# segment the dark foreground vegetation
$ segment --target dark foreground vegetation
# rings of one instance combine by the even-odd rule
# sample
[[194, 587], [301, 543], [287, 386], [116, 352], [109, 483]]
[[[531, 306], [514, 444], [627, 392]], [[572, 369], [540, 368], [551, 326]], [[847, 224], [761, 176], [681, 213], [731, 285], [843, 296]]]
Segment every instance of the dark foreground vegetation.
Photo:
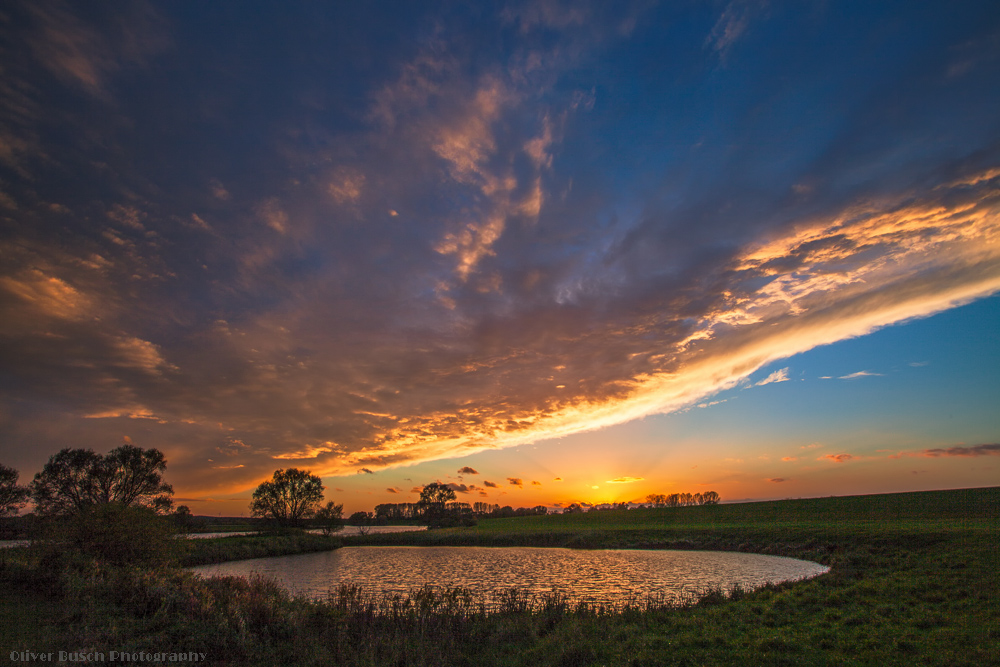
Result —
[[322, 603], [290, 597], [268, 581], [233, 578], [200, 579], [175, 567], [114, 565], [71, 552], [47, 553], [43, 547], [5, 551], [0, 558], [0, 656], [15, 651], [165, 652], [195, 651], [207, 654], [200, 664], [435, 665], [993, 665], [1000, 652], [1000, 551], [1000, 488], [986, 489], [481, 520], [477, 527], [341, 538], [344, 544], [493, 545], [647, 548], [728, 549], [802, 557], [830, 565], [830, 573], [811, 580], [752, 591], [710, 592], [686, 608], [661, 605], [655, 600], [638, 600], [614, 610], [572, 605], [557, 597], [529, 598], [515, 590], [489, 601], [467, 591], [421, 590], [405, 598], [388, 598], [344, 587]]

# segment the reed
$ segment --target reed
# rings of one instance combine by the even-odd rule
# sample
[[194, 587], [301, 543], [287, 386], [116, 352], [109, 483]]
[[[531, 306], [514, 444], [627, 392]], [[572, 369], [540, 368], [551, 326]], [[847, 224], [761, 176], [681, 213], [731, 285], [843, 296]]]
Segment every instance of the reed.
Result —
[[232, 536], [214, 538], [191, 539], [189, 549], [180, 559], [180, 564], [184, 566], [204, 565], [229, 561], [324, 551], [340, 548], [343, 543], [339, 538], [300, 532], [274, 535], [270, 534]]
[[[404, 536], [416, 543], [551, 543], [622, 547], [646, 544], [709, 548], [716, 544], [810, 558], [831, 566], [830, 573], [805, 581], [747, 590], [707, 591], [680, 604], [644, 597], [609, 606], [572, 601], [558, 594], [537, 596], [514, 588], [486, 597], [464, 589], [419, 589], [397, 596], [346, 586], [320, 601], [291, 596], [267, 579], [229, 577], [202, 579], [176, 568], [142, 568], [67, 557], [58, 567], [22, 548], [0, 552], [0, 651], [116, 650], [149, 651], [186, 646], [208, 654], [203, 664], [223, 665], [629, 665], [989, 665], [1000, 652], [999, 520], [981, 514], [997, 491], [984, 489], [980, 494], [961, 492], [947, 521], [927, 510], [927, 497], [914, 497], [912, 507], [865, 518], [845, 517], [816, 500], [814, 521], [774, 504], [765, 519], [742, 524], [695, 517], [671, 522], [651, 514], [648, 521], [631, 516], [594, 516], [592, 523], [552, 524], [553, 530], [511, 523]], [[877, 503], [877, 499], [827, 499], [833, 509]]]

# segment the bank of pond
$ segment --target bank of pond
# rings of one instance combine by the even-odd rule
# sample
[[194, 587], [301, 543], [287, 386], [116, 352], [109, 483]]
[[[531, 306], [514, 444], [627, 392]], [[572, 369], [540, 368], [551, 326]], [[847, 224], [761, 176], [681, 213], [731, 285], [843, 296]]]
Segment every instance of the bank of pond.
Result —
[[[116, 650], [136, 652], [192, 648], [208, 656], [197, 664], [224, 665], [562, 666], [611, 665], [984, 665], [1000, 656], [1000, 488], [757, 504], [484, 521], [477, 527], [392, 534], [327, 537], [319, 535], [239, 536], [189, 541], [193, 554], [216, 548], [219, 561], [251, 555], [302, 554], [223, 564], [245, 569], [240, 576], [202, 576], [186, 569], [118, 566], [19, 549], [0, 551], [0, 651]], [[815, 570], [757, 572], [760, 578], [742, 583], [724, 577], [709, 585], [714, 558], [730, 559], [746, 571], [748, 562], [803, 566]], [[688, 580], [680, 594], [671, 598], [652, 580], [672, 567]], [[267, 563], [296, 564], [288, 581]], [[424, 572], [423, 578], [399, 579], [403, 571]], [[622, 593], [616, 598], [600, 597], [610, 588]]]

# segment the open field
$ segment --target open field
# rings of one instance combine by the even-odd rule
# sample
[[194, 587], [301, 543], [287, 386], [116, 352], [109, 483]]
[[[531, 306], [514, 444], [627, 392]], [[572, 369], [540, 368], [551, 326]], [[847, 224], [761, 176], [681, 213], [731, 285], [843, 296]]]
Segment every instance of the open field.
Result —
[[154, 650], [196, 648], [207, 653], [207, 664], [494, 665], [985, 665], [1000, 655], [1000, 550], [1000, 488], [489, 520], [473, 528], [343, 538], [345, 544], [423, 544], [734, 549], [803, 557], [830, 565], [831, 573], [815, 579], [727, 597], [716, 591], [691, 608], [634, 608], [616, 611], [569, 607], [557, 599], [529, 600], [514, 594], [502, 613], [483, 614], [473, 593], [420, 591], [408, 600], [381, 600], [347, 588], [326, 604], [294, 599], [265, 582], [230, 579], [202, 581], [178, 570], [142, 571], [71, 562], [57, 572], [15, 555], [3, 556], [0, 607], [2, 655], [12, 650]]

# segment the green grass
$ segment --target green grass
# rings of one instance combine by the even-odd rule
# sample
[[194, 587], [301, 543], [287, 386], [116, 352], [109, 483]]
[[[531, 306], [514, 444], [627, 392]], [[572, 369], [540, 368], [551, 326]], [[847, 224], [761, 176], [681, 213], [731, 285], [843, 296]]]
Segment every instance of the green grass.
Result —
[[22, 554], [0, 555], [0, 619], [11, 619], [11, 610], [22, 610], [30, 622], [4, 622], [2, 650], [72, 650], [76, 648], [147, 650], [194, 647], [208, 654], [207, 664], [576, 666], [581, 665], [992, 665], [1000, 653], [999, 514], [1000, 488], [970, 490], [488, 520], [473, 528], [341, 538], [345, 544], [506, 545], [731, 549], [805, 557], [831, 566], [830, 573], [804, 582], [766, 587], [756, 591], [712, 592], [691, 608], [642, 605], [612, 610], [570, 605], [557, 598], [533, 598], [515, 590], [490, 609], [482, 598], [469, 591], [416, 591], [407, 597], [384, 597], [345, 587], [326, 603], [292, 598], [267, 581], [230, 578], [203, 580], [177, 570], [146, 571], [77, 562], [58, 570], [45, 570]]
[[228, 561], [332, 550], [342, 546], [342, 541], [335, 536], [329, 537], [301, 532], [278, 535], [267, 534], [194, 539], [190, 540], [189, 548], [181, 559], [181, 564], [185, 566], [203, 565]]

